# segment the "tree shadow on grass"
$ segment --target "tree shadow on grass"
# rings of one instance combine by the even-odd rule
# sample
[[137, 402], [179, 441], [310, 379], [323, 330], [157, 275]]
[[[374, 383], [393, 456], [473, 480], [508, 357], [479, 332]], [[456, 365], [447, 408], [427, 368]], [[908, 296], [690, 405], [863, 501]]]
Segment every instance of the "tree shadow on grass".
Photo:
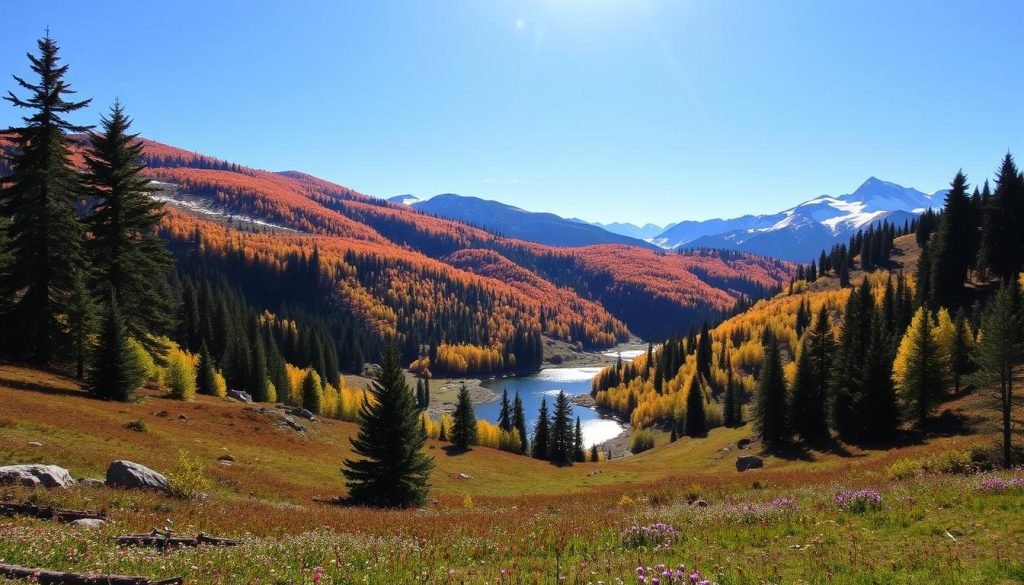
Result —
[[87, 394], [79, 390], [57, 387], [47, 384], [19, 379], [6, 374], [0, 374], [0, 386], [2, 386], [14, 389], [41, 393], [51, 395], [86, 397]]

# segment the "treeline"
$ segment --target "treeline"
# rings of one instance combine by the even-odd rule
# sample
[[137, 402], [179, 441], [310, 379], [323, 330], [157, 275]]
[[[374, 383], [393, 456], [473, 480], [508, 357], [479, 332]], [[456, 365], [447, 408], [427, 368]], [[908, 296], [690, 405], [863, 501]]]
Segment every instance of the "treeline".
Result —
[[[1024, 179], [1008, 155], [1003, 161], [993, 193], [986, 187], [970, 196], [965, 175], [957, 173], [941, 213], [929, 212], [899, 228], [886, 224], [863, 231], [803, 269], [798, 276], [812, 281], [829, 272], [849, 282], [849, 271], [858, 263], [865, 273], [855, 287], [807, 293], [805, 283], [793, 282], [791, 293], [755, 307], [696, 338], [670, 339], [628, 364], [618, 363], [597, 375], [594, 388], [598, 403], [630, 415], [634, 426], [670, 425], [674, 435], [696, 422], [697, 429], [752, 420], [766, 446], [775, 447], [796, 439], [815, 445], [835, 435], [850, 442], [887, 441], [905, 424], [925, 429], [939, 403], [960, 393], [966, 379], [982, 384], [1002, 415], [1005, 465], [1011, 463], [1013, 367], [1019, 359], [1021, 343], [1020, 271], [1024, 260], [1024, 237], [1004, 216], [1024, 220]], [[915, 276], [870, 270], [888, 265], [894, 238], [912, 232], [923, 250]], [[709, 415], [717, 406], [720, 418]]]

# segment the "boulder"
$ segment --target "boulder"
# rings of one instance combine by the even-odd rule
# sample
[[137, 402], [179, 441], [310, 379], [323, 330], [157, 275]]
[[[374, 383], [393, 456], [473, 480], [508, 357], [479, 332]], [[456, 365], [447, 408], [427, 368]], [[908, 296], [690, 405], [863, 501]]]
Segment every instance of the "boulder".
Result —
[[693, 507], [703, 508], [707, 508], [709, 505], [705, 500], [701, 499], [696, 499], [692, 504]]
[[232, 455], [228, 454], [223, 454], [216, 458], [220, 461], [234, 462], [236, 460], [235, 459]]
[[473, 478], [469, 475], [465, 473], [459, 473], [458, 478], [461, 480], [469, 480]]
[[105, 482], [102, 480], [94, 478], [84, 478], [78, 481], [80, 486], [96, 488], [105, 486]]
[[94, 529], [101, 528], [106, 525], [106, 521], [98, 518], [83, 518], [72, 521], [70, 524], [75, 527]]
[[43, 443], [42, 443], [38, 441], [31, 441], [27, 442], [28, 446], [38, 448], [43, 446]]
[[76, 482], [67, 469], [55, 465], [33, 464], [26, 465], [13, 465], [0, 467], [0, 483], [19, 483], [26, 486], [35, 486], [67, 488], [74, 486]]
[[227, 397], [246, 403], [252, 403], [253, 401], [251, 395], [246, 392], [237, 390], [228, 390]]
[[167, 479], [161, 474], [140, 464], [124, 460], [118, 460], [111, 463], [106, 474], [106, 484], [110, 486], [122, 487], [132, 489], [152, 489], [165, 492], [169, 490]]
[[749, 438], [743, 438], [738, 441], [737, 446], [740, 449], [749, 449], [751, 446], [753, 441]]
[[750, 469], [761, 468], [765, 465], [761, 457], [754, 455], [739, 456], [736, 461], [736, 469], [741, 472]]

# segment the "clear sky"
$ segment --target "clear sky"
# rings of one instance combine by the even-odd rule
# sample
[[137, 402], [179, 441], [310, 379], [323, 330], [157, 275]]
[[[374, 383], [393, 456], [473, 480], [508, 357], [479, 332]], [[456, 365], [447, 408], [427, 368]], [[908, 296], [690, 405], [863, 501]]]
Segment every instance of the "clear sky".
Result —
[[[47, 24], [62, 47], [72, 85], [95, 104], [81, 119], [92, 122], [118, 95], [146, 137], [269, 170], [300, 169], [376, 196], [453, 192], [496, 199], [530, 209], [600, 221], [665, 222], [775, 211], [816, 195], [849, 193], [870, 175], [929, 191], [944, 187], [961, 166], [974, 182], [991, 174], [1007, 149], [1024, 156], [1024, 1], [857, 0], [614, 0], [202, 1], [5, 2], [0, 13], [0, 91], [14, 87], [7, 73], [27, 73], [26, 53]], [[0, 124], [14, 123], [16, 112], [2, 103]]]

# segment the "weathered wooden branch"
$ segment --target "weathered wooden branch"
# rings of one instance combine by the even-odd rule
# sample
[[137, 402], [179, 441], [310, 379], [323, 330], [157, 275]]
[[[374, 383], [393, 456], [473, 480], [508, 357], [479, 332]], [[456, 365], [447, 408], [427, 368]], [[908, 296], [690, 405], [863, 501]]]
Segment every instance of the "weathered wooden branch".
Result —
[[342, 506], [346, 505], [348, 501], [346, 498], [339, 496], [333, 496], [335, 497], [328, 498], [314, 497], [312, 502], [331, 505], [338, 506]]
[[33, 579], [34, 582], [46, 585], [182, 585], [184, 581], [183, 577], [177, 577], [159, 580], [152, 580], [146, 577], [136, 576], [106, 575], [92, 575], [55, 571], [4, 564], [0, 564], [0, 576], [19, 579]]
[[240, 541], [218, 537], [213, 537], [200, 533], [195, 538], [174, 536], [171, 532], [165, 532], [154, 529], [148, 534], [127, 535], [115, 537], [117, 544], [127, 546], [150, 546], [162, 548], [168, 548], [180, 546], [187, 546], [194, 547], [202, 545], [211, 546], [238, 546]]
[[38, 506], [30, 503], [19, 503], [6, 501], [0, 503], [0, 514], [7, 515], [24, 515], [42, 519], [52, 519], [64, 522], [71, 522], [81, 519], [92, 519], [107, 520], [106, 513], [101, 511], [77, 510]]

